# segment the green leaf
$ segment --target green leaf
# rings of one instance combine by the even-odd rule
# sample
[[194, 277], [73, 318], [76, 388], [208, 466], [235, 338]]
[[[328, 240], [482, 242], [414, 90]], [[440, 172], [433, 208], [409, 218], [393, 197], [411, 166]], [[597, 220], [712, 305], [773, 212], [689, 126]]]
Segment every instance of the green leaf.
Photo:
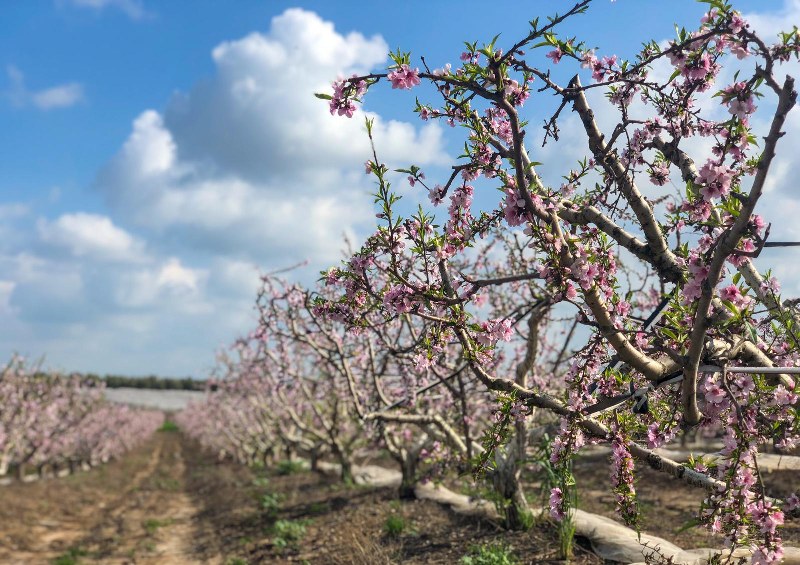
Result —
[[749, 322], [745, 321], [744, 324], [745, 328], [748, 332], [752, 341], [757, 343], [758, 341], [758, 337], [755, 329]]
[[682, 533], [686, 531], [696, 527], [702, 523], [696, 518], [692, 518], [686, 522], [679, 528], [674, 532], [677, 534]]
[[314, 93], [314, 96], [319, 99], [328, 100], [332, 100], [332, 96], [327, 94], [321, 93]]
[[739, 317], [740, 313], [738, 309], [732, 302], [727, 300], [723, 300], [722, 302], [724, 306], [736, 316]]

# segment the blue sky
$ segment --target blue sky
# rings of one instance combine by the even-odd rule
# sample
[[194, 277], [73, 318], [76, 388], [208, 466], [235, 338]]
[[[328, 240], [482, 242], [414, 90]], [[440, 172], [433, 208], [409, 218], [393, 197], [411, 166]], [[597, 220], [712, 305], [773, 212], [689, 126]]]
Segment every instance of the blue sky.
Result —
[[[400, 48], [425, 57], [433, 67], [457, 62], [465, 40], [487, 40], [498, 33], [511, 41], [526, 32], [528, 19], [568, 8], [569, 2], [487, 2], [353, 2], [216, 1], [160, 2], [145, 0], [39, 0], [6, 3], [0, 31], [0, 343], [3, 358], [16, 351], [31, 357], [46, 356], [46, 365], [62, 369], [113, 373], [205, 376], [214, 364], [214, 351], [251, 329], [258, 274], [308, 258], [312, 266], [297, 276], [312, 281], [317, 270], [338, 260], [343, 232], [356, 241], [372, 227], [368, 182], [360, 165], [368, 157], [360, 120], [333, 119], [311, 95], [344, 71], [385, 68], [387, 49]], [[609, 54], [632, 55], [643, 40], [671, 38], [673, 22], [694, 27], [704, 8], [694, 1], [597, 0], [590, 12], [564, 29]], [[410, 112], [414, 95], [395, 96], [379, 89], [370, 95], [366, 109], [379, 115], [382, 156], [398, 167], [413, 162], [435, 171], [450, 162], [461, 141], [452, 132], [420, 122]], [[752, 0], [735, 4], [766, 27], [800, 22], [800, 2]]]

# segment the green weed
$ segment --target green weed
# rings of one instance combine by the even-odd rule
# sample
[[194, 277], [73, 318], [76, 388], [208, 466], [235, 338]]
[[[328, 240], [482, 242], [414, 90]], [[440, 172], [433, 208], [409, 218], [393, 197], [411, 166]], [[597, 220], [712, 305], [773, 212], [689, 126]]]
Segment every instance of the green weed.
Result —
[[53, 565], [78, 565], [80, 562], [79, 558], [88, 555], [88, 552], [80, 548], [71, 548], [64, 553], [57, 557], [52, 562]]
[[148, 519], [142, 522], [142, 527], [148, 535], [154, 535], [160, 527], [168, 526], [172, 524], [172, 519], [163, 520], [155, 519]]
[[259, 501], [262, 512], [269, 517], [274, 517], [278, 514], [283, 497], [280, 493], [276, 493], [267, 492], [262, 494]]
[[406, 522], [402, 516], [395, 514], [391, 514], [386, 519], [383, 526], [384, 533], [390, 537], [399, 537], [406, 529]]
[[308, 522], [304, 520], [279, 520], [272, 526], [272, 531], [273, 535], [272, 540], [275, 547], [281, 550], [288, 548], [296, 549], [299, 543], [304, 537], [306, 533], [306, 527]]
[[518, 562], [512, 553], [510, 547], [500, 544], [485, 544], [472, 547], [469, 554], [462, 557], [460, 561], [461, 565], [516, 565]]
[[298, 461], [286, 460], [282, 460], [277, 463], [276, 468], [276, 472], [278, 475], [285, 476], [298, 473], [304, 470], [304, 467], [302, 463]]
[[175, 432], [179, 431], [179, 427], [174, 421], [170, 420], [165, 420], [161, 427], [160, 427], [158, 431], [163, 432]]

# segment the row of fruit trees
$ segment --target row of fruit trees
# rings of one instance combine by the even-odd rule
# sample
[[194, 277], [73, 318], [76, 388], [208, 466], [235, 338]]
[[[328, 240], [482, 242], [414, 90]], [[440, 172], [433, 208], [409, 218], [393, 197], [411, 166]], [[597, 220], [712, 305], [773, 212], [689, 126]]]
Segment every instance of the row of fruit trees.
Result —
[[[438, 184], [412, 163], [385, 164], [369, 117], [365, 126], [373, 148], [364, 170], [374, 178], [377, 227], [361, 247], [309, 288], [266, 274], [258, 299], [259, 327], [233, 346], [207, 399], [181, 414], [183, 426], [211, 448], [246, 463], [269, 462], [291, 453], [337, 461], [344, 479], [351, 479], [354, 460], [365, 450], [384, 449], [402, 472], [401, 496], [412, 496], [415, 482], [469, 471], [488, 484], [509, 528], [526, 528], [532, 519], [520, 472], [534, 457], [549, 473], [551, 515], [568, 520], [575, 495], [570, 460], [588, 444], [607, 444], [611, 450], [611, 484], [622, 520], [636, 523], [635, 465], [646, 465], [699, 487], [699, 520], [734, 546], [752, 546], [754, 564], [781, 560], [780, 525], [799, 511], [797, 494], [777, 500], [762, 488], [756, 454], [767, 445], [786, 452], [800, 443], [797, 378], [800, 350], [797, 301], [781, 299], [779, 281], [753, 263], [769, 242], [769, 219], [755, 213], [770, 177], [787, 118], [797, 102], [794, 78], [785, 73], [800, 51], [797, 27], [774, 38], [761, 37], [725, 1], [711, 0], [697, 30], [679, 29], [673, 42], [645, 44], [636, 58], [624, 60], [559, 33], [565, 22], [587, 11], [591, 0], [582, 0], [561, 15], [530, 22], [530, 32], [515, 43], [467, 44], [457, 67], [419, 68], [408, 53], [392, 52], [388, 71], [339, 79], [325, 98], [332, 114], [352, 118], [369, 91], [387, 84], [397, 90], [419, 89], [439, 102], [417, 101], [414, 110], [422, 120], [441, 120], [463, 135], [463, 154]], [[722, 441], [720, 459], [680, 464], [654, 452], [683, 431], [699, 430]], [[538, 144], [583, 149], [584, 154], [553, 183], [542, 179], [548, 165], [537, 162]], [[409, 210], [391, 186], [399, 180], [425, 192], [431, 204]], [[553, 109], [542, 130], [525, 116], [535, 103]], [[580, 131], [563, 140], [559, 125], [577, 115]], [[554, 71], [571, 65], [577, 74], [563, 82]]]
[[0, 372], [0, 479], [8, 474], [24, 480], [34, 470], [39, 476], [47, 472], [70, 472], [86, 466], [93, 466], [121, 456], [150, 436], [163, 424], [164, 416], [160, 411], [138, 409], [105, 401], [103, 385], [76, 375], [65, 375], [41, 371], [19, 358], [14, 358]]

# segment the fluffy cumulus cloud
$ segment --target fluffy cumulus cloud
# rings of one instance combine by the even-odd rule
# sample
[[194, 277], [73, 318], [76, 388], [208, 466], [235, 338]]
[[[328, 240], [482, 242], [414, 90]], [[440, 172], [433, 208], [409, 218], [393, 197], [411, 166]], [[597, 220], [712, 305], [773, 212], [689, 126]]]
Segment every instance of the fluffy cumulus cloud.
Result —
[[[291, 9], [273, 19], [268, 30], [219, 44], [211, 53], [215, 67], [213, 75], [167, 101], [163, 109], [142, 109], [113, 158], [99, 169], [94, 187], [108, 204], [106, 212], [67, 211], [48, 219], [24, 204], [7, 203], [0, 212], [0, 251], [0, 312], [10, 314], [0, 329], [0, 344], [32, 354], [47, 353], [50, 364], [70, 369], [137, 374], [150, 373], [205, 376], [214, 363], [214, 351], [254, 328], [254, 304], [260, 273], [308, 261], [304, 280], [315, 281], [318, 270], [339, 261], [345, 237], [358, 242], [374, 225], [371, 179], [364, 174], [363, 163], [371, 154], [362, 119], [332, 118], [326, 103], [315, 98], [313, 92], [326, 91], [337, 76], [367, 71], [386, 64], [388, 47], [382, 37], [339, 33], [332, 24], [305, 10]], [[393, 121], [375, 117], [374, 133], [383, 159], [390, 163], [428, 165], [447, 162], [440, 127]], [[140, 6], [137, 2], [75, 0], [71, 3], [91, 8]], [[58, 95], [41, 93], [40, 103], [58, 105]], [[19, 75], [25, 105], [36, 103]]]
[[[366, 71], [385, 62], [388, 48], [382, 38], [353, 33], [343, 35], [313, 13], [292, 8], [272, 20], [270, 30], [218, 45], [212, 53], [217, 72], [187, 93], [175, 95], [163, 112], [145, 110], [134, 121], [132, 132], [119, 153], [100, 175], [97, 183], [117, 213], [141, 228], [179, 238], [198, 249], [254, 260], [269, 268], [307, 259], [318, 265], [337, 260], [344, 236], [357, 237], [373, 220], [370, 198], [364, 197], [370, 188], [360, 165], [371, 155], [362, 120], [332, 119], [325, 104], [313, 97], [313, 92], [329, 90], [331, 80], [339, 75]], [[436, 124], [417, 129], [409, 124], [376, 118], [375, 137], [380, 140], [382, 158], [392, 162], [427, 164], [444, 161], [441, 132]]]
[[135, 261], [143, 256], [143, 244], [124, 230], [114, 225], [108, 217], [84, 213], [64, 214], [52, 223], [42, 218], [37, 223], [38, 233], [43, 241], [53, 246], [67, 250], [77, 257], [85, 256], [102, 260]]

